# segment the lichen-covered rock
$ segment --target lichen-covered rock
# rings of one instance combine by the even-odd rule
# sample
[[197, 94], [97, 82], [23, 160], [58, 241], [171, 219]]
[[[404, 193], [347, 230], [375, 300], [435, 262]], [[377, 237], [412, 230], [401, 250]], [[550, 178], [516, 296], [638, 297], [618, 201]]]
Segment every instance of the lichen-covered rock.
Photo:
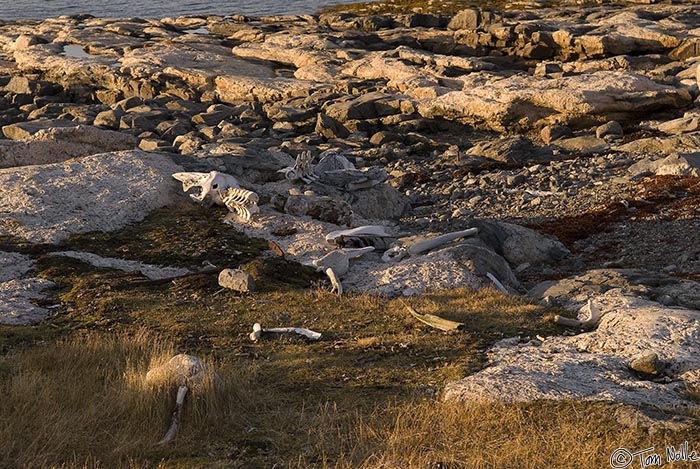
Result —
[[218, 279], [218, 282], [221, 287], [229, 289], [238, 292], [246, 293], [255, 291], [255, 282], [253, 278], [249, 273], [239, 269], [225, 269], [220, 272]]
[[96, 155], [54, 164], [0, 169], [0, 232], [35, 242], [59, 242], [73, 233], [97, 230], [110, 231], [140, 220], [153, 210], [171, 203], [179, 197], [176, 183], [170, 175], [183, 170], [166, 155], [145, 153], [141, 151], [126, 151]]
[[[483, 371], [447, 385], [444, 399], [461, 401], [482, 400], [524, 402], [542, 399], [607, 401], [658, 408], [671, 413], [699, 411], [700, 406], [682, 394], [686, 387], [700, 385], [700, 360], [696, 351], [700, 345], [697, 332], [700, 322], [700, 312], [677, 308], [667, 308], [657, 303], [626, 296], [617, 288], [591, 298], [603, 314], [597, 330], [571, 337], [553, 336], [544, 340], [519, 343], [518, 338], [502, 340], [488, 352], [489, 364]], [[638, 376], [627, 364], [642, 353], [655, 353], [664, 365], [663, 372], [670, 380], [651, 381]]]

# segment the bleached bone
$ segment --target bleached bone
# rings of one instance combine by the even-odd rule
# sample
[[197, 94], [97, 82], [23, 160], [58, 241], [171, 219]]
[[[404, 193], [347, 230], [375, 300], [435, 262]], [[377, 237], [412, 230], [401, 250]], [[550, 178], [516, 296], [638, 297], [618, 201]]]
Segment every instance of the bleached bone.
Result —
[[443, 245], [447, 243], [463, 237], [475, 236], [478, 232], [478, 228], [471, 228], [466, 230], [448, 233], [432, 238], [412, 244], [407, 248], [410, 255], [417, 255]]
[[486, 277], [490, 279], [502, 293], [507, 294], [509, 294], [509, 292], [506, 288], [491, 272], [486, 272]]
[[450, 242], [460, 238], [476, 235], [478, 232], [478, 228], [469, 228], [471, 229], [448, 233], [435, 237], [423, 240], [418, 242], [405, 244], [394, 246], [386, 251], [382, 257], [383, 262], [397, 262], [409, 255], [418, 255], [444, 245]]
[[190, 197], [197, 202], [203, 202], [207, 196], [210, 196], [212, 203], [219, 205], [225, 205], [217, 191], [224, 191], [229, 188], [239, 188], [239, 183], [235, 177], [227, 174], [216, 171], [212, 171], [208, 173], [188, 172], [173, 173], [172, 177], [182, 183], [183, 191], [186, 192], [193, 188], [199, 188], [199, 192], [195, 194], [190, 194]]
[[291, 327], [281, 328], [267, 328], [263, 329], [260, 323], [255, 323], [253, 327], [253, 331], [250, 335], [251, 340], [255, 342], [259, 341], [263, 333], [294, 333], [315, 341], [320, 340], [322, 334], [308, 329]]
[[291, 180], [289, 181], [301, 180], [308, 184], [318, 179], [318, 176], [314, 173], [314, 169], [312, 165], [313, 157], [309, 151], [304, 151], [298, 155], [293, 166], [284, 168], [278, 171], [279, 172], [284, 174], [286, 179]]
[[182, 406], [183, 406], [186, 393], [190, 387], [197, 387], [203, 385], [207, 380], [211, 380], [214, 384], [218, 384], [221, 380], [216, 373], [211, 370], [209, 366], [205, 364], [198, 358], [190, 355], [182, 354], [178, 354], [170, 359], [167, 363], [148, 372], [146, 376], [146, 382], [153, 384], [176, 384], [178, 387], [176, 402], [176, 407], [173, 413], [171, 424], [164, 437], [159, 441], [159, 445], [166, 444], [174, 439], [181, 423]]
[[397, 245], [390, 248], [386, 250], [382, 256], [382, 260], [387, 263], [390, 262], [398, 262], [403, 259], [409, 255], [408, 250], [405, 246], [401, 245]]
[[171, 424], [165, 435], [157, 444], [162, 445], [167, 444], [175, 438], [181, 422], [182, 407], [183, 407], [185, 397], [189, 387], [183, 385], [178, 388], [175, 411], [173, 412]]
[[318, 269], [324, 271], [328, 268], [332, 268], [337, 276], [341, 276], [348, 272], [350, 260], [361, 256], [376, 249], [371, 246], [367, 247], [358, 249], [344, 249], [333, 251], [319, 258], [312, 261], [312, 265]]
[[249, 221], [253, 214], [259, 213], [259, 208], [257, 205], [259, 198], [255, 192], [240, 188], [229, 188], [219, 192], [219, 196], [227, 208], [245, 221]]
[[558, 324], [570, 327], [585, 328], [595, 326], [601, 318], [602, 314], [600, 310], [591, 303], [593, 302], [589, 299], [585, 308], [586, 317], [582, 319], [574, 319], [563, 317], [559, 315], [555, 315], [555, 322]]
[[332, 268], [328, 268], [324, 271], [329, 278], [332, 286], [332, 291], [336, 291], [339, 296], [343, 294], [343, 288], [341, 283]]
[[327, 243], [340, 247], [352, 246], [356, 248], [360, 248], [368, 246], [373, 246], [377, 249], [387, 249], [395, 242], [397, 238], [386, 231], [386, 227], [378, 225], [368, 225], [346, 230], [339, 230], [328, 233], [325, 238]]

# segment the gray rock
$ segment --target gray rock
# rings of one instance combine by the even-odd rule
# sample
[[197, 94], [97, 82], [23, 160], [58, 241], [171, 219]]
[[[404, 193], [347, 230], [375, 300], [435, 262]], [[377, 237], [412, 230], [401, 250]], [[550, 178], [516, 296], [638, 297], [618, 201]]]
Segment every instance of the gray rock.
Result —
[[517, 266], [525, 263], [534, 264], [559, 262], [570, 254], [569, 250], [553, 236], [539, 233], [531, 229], [517, 225], [493, 220], [478, 220], [474, 224], [479, 230], [478, 236], [483, 242], [497, 253], [502, 256], [512, 265]]
[[586, 154], [599, 153], [609, 149], [609, 145], [607, 141], [601, 138], [595, 137], [591, 135], [585, 135], [581, 136], [568, 138], [561, 138], [552, 143], [566, 151]]
[[558, 125], [548, 125], [543, 128], [540, 132], [540, 136], [545, 144], [547, 145], [554, 141], [559, 139], [573, 136], [573, 132], [569, 127]]
[[619, 122], [615, 121], [610, 121], [596, 128], [596, 137], [600, 139], [616, 139], [624, 137], [624, 132]]
[[672, 298], [674, 304], [693, 309], [700, 309], [700, 283], [692, 281], [669, 276], [664, 274], [631, 269], [592, 269], [576, 276], [556, 281], [548, 281], [538, 284], [528, 292], [528, 296], [541, 301], [548, 297], [555, 303], [563, 305], [571, 304], [579, 306], [587, 301], [588, 297], [604, 293], [611, 289], [618, 288], [626, 293], [645, 298], [651, 301], [657, 301], [661, 298], [666, 303], [670, 303], [666, 297]]
[[350, 225], [352, 222], [352, 207], [346, 202], [338, 198], [334, 198], [325, 196], [290, 195], [283, 206], [286, 213], [298, 216], [308, 216], [314, 219], [331, 223], [338, 225]]
[[52, 129], [69, 127], [73, 128], [79, 125], [70, 120], [60, 119], [40, 119], [38, 120], [29, 121], [3, 126], [2, 131], [6, 138], [13, 140], [27, 140], [31, 138], [40, 131]]
[[678, 134], [700, 130], [700, 116], [696, 114], [692, 115], [689, 115], [676, 119], [670, 121], [664, 122], [658, 126], [658, 129], [663, 132], [669, 134]]
[[316, 120], [315, 132], [324, 137], [329, 139], [338, 138], [347, 138], [350, 134], [349, 130], [339, 121], [331, 117], [324, 113], [319, 113]]
[[656, 376], [660, 375], [662, 371], [660, 362], [657, 354], [653, 352], [644, 352], [632, 358], [629, 365], [631, 369], [645, 375]]
[[347, 196], [354, 212], [366, 219], [387, 220], [398, 219], [409, 211], [410, 205], [407, 197], [394, 188], [386, 184], [379, 184], [369, 189], [355, 191]]
[[252, 276], [248, 273], [239, 269], [225, 269], [220, 272], [218, 279], [218, 282], [221, 287], [233, 290], [239, 292], [246, 293], [255, 291], [255, 282]]
[[501, 16], [492, 11], [474, 8], [469, 8], [462, 11], [455, 15], [446, 27], [451, 30], [470, 29], [478, 29], [497, 22], [501, 20]]
[[653, 160], [649, 159], [643, 159], [632, 165], [628, 168], [628, 172], [631, 178], [638, 178], [654, 174], [659, 175], [670, 175], [696, 177], [700, 176], [700, 153], [687, 153], [671, 155], [662, 159]]
[[36, 300], [41, 300], [46, 299], [46, 295], [42, 291], [56, 286], [54, 283], [45, 279], [35, 278], [26, 278], [28, 279], [8, 280], [10, 281], [0, 283], [0, 324], [11, 325], [31, 325], [42, 321], [51, 312], [48, 309], [39, 307], [35, 304]]
[[[697, 386], [700, 361], [697, 354], [699, 311], [667, 308], [645, 300], [626, 296], [617, 288], [604, 294], [592, 297], [594, 306], [600, 309], [602, 315], [597, 330], [570, 337], [552, 336], [541, 342], [519, 344], [517, 339], [501, 341], [488, 352], [489, 365], [482, 371], [446, 386], [445, 399], [463, 401], [484, 400], [514, 402], [526, 402], [542, 399], [554, 400], [607, 401], [654, 408], [671, 413], [700, 411], [700, 405], [691, 401], [683, 392], [686, 386]], [[640, 353], [657, 353], [660, 360], [667, 364], [665, 371], [672, 378], [672, 382], [657, 382], [641, 379], [628, 368], [629, 360]]]
[[370, 119], [395, 114], [401, 114], [401, 104], [398, 97], [379, 92], [373, 92], [361, 95], [356, 98], [331, 104], [325, 108], [325, 113], [329, 116], [341, 122], [356, 119]]
[[93, 124], [100, 127], [106, 127], [112, 129], [118, 129], [120, 124], [121, 117], [125, 115], [125, 112], [120, 107], [116, 107], [113, 109], [103, 111], [96, 115]]
[[81, 157], [99, 153], [131, 149], [137, 147], [138, 139], [130, 135], [89, 126], [78, 126], [74, 124], [70, 127], [43, 127], [33, 134], [25, 141], [0, 141], [0, 168], [8, 167], [55, 163], [77, 157]]
[[553, 155], [551, 149], [536, 146], [526, 137], [519, 136], [517, 137], [504, 137], [497, 140], [493, 140], [480, 143], [469, 149], [466, 153], [470, 155], [479, 156], [502, 162], [521, 165], [533, 162], [544, 162], [553, 159]]

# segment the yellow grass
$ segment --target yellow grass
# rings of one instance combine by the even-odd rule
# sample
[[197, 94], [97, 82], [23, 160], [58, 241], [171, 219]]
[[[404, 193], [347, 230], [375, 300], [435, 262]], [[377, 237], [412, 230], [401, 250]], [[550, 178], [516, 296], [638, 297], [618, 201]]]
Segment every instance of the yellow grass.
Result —
[[4, 356], [0, 362], [0, 467], [171, 468], [194, 467], [448, 468], [605, 468], [611, 452], [619, 446], [636, 449], [677, 445], [688, 439], [691, 447], [700, 443], [693, 433], [659, 433], [651, 435], [642, 430], [630, 430], [617, 424], [613, 417], [615, 406], [591, 403], [536, 403], [525, 405], [443, 403], [433, 398], [402, 398], [363, 405], [345, 400], [331, 401], [288, 394], [258, 380], [260, 369], [255, 365], [226, 361], [215, 365], [225, 382], [219, 392], [207, 391], [188, 395], [181, 431], [173, 444], [162, 448], [155, 445], [167, 428], [174, 401], [174, 389], [151, 388], [143, 380], [149, 367], [167, 360], [174, 352], [172, 346], [143, 331], [130, 335], [80, 334], [52, 345], [48, 344]]

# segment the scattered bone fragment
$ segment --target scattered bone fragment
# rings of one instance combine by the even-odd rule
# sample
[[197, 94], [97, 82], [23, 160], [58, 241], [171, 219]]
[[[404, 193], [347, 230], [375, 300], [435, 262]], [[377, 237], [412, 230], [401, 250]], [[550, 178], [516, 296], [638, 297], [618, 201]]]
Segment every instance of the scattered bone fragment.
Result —
[[599, 309], [593, 305], [591, 300], [589, 299], [585, 308], [586, 317], [582, 319], [573, 319], [560, 316], [559, 315], [555, 316], [555, 322], [558, 324], [571, 327], [585, 328], [595, 326], [601, 318], [601, 313]]
[[462, 323], [453, 321], [434, 315], [426, 313], [420, 313], [405, 303], [404, 304], [410, 314], [420, 321], [432, 327], [444, 331], [461, 330], [466, 326]]
[[324, 271], [329, 278], [332, 286], [332, 291], [336, 291], [339, 296], [343, 294], [343, 287], [339, 279], [335, 273], [332, 268], [328, 268]]
[[224, 204], [230, 211], [238, 216], [242, 221], [250, 221], [253, 215], [259, 212], [259, 208], [257, 205], [259, 198], [255, 192], [240, 188], [228, 188], [228, 189], [216, 191]]
[[345, 274], [349, 269], [349, 261], [353, 259], [375, 250], [374, 246], [367, 246], [367, 247], [355, 249], [344, 249], [333, 251], [318, 259], [312, 261], [312, 265], [317, 268], [324, 271], [328, 268], [332, 268], [336, 275], [341, 276]]
[[253, 215], [259, 212], [258, 202], [259, 198], [255, 192], [241, 188], [236, 178], [230, 175], [216, 171], [212, 171], [208, 173], [188, 172], [173, 173], [172, 177], [182, 183], [183, 191], [187, 192], [194, 189], [195, 193], [190, 194], [191, 198], [198, 202], [204, 202], [209, 197], [210, 202], [217, 205], [225, 206], [242, 221], [250, 221]]
[[300, 335], [310, 340], [317, 341], [322, 337], [322, 334], [305, 328], [288, 327], [284, 328], [269, 328], [263, 329], [260, 323], [254, 323], [253, 330], [250, 335], [250, 339], [255, 342], [259, 341], [264, 333], [277, 334], [292, 333]]

